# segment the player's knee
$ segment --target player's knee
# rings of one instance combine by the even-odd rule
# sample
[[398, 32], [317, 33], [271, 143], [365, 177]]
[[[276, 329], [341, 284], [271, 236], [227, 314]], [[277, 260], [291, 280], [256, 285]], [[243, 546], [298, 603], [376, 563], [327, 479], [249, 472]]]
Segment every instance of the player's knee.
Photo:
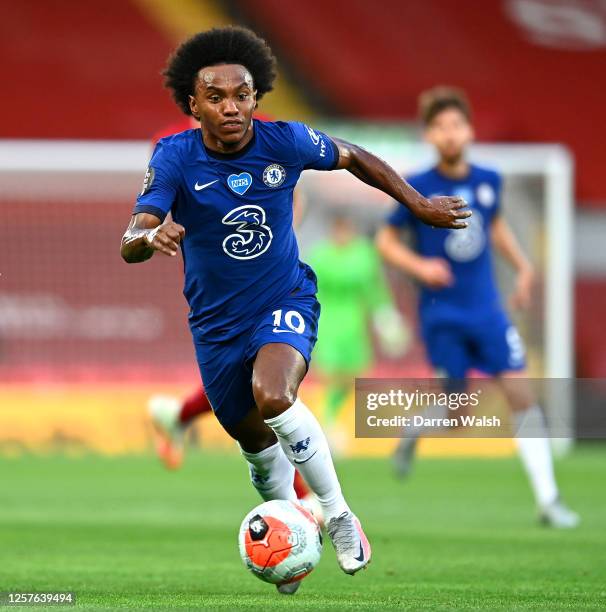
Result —
[[520, 378], [502, 378], [502, 388], [510, 408], [515, 411], [523, 411], [536, 404], [536, 398], [528, 381]]
[[253, 381], [253, 392], [256, 403], [264, 419], [274, 418], [289, 408], [295, 402], [296, 398], [295, 393], [289, 389], [279, 386], [267, 384], [261, 381]]

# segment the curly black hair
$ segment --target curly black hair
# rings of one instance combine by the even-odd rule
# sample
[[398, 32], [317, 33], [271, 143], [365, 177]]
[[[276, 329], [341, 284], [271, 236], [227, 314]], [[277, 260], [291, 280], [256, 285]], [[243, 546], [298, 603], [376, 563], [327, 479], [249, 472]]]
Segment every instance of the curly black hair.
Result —
[[276, 76], [276, 59], [266, 41], [249, 29], [231, 26], [223, 28], [215, 28], [199, 33], [182, 43], [169, 58], [167, 65], [163, 73], [165, 77], [165, 86], [171, 90], [174, 100], [186, 115], [192, 115], [189, 105], [189, 96], [194, 94], [196, 79], [199, 71], [204, 67], [222, 64], [242, 64], [252, 76], [258, 99], [273, 89], [273, 83]]

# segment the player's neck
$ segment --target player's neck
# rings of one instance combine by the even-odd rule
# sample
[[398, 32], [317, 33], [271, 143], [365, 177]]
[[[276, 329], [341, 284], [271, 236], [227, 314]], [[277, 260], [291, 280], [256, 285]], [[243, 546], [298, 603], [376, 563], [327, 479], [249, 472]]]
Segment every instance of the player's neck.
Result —
[[441, 159], [438, 164], [437, 168], [440, 174], [453, 179], [461, 179], [465, 178], [469, 175], [470, 169], [469, 163], [462, 157], [459, 160], [453, 161]]
[[254, 135], [253, 126], [252, 122], [241, 140], [235, 143], [225, 143], [215, 137], [211, 134], [202, 129], [202, 139], [205, 147], [211, 151], [221, 154], [233, 154], [237, 153], [246, 147], [250, 142]]

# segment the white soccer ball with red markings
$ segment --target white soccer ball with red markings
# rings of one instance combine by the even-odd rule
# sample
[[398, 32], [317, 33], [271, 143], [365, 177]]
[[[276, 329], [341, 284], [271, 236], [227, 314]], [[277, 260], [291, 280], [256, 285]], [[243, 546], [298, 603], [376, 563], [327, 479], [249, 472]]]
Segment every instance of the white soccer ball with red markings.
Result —
[[239, 535], [239, 546], [241, 558], [248, 569], [263, 581], [275, 584], [282, 584], [301, 580], [311, 572], [320, 560], [322, 548], [322, 539], [320, 526], [312, 514], [300, 505], [286, 500], [272, 500], [259, 505], [249, 512], [241, 524]]

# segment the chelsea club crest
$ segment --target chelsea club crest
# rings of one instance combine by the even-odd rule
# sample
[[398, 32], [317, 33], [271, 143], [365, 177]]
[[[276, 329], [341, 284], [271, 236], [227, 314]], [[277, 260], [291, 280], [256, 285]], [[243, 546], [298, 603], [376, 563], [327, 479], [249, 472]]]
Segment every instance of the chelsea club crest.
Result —
[[281, 165], [277, 164], [271, 164], [264, 169], [263, 176], [263, 181], [268, 187], [275, 188], [280, 186], [284, 183], [286, 176], [286, 171]]

